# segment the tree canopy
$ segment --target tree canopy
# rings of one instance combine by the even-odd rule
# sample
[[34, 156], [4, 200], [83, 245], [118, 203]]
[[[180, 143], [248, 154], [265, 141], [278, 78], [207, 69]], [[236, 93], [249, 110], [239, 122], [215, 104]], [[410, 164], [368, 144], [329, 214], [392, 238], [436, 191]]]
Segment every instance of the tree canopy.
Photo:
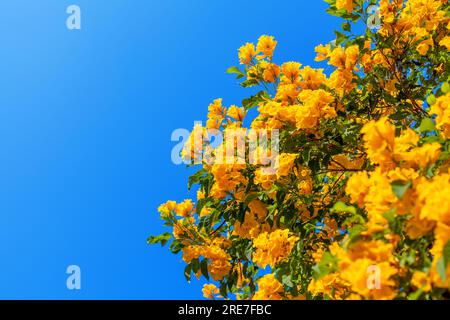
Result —
[[[329, 14], [342, 18], [342, 28], [335, 31], [336, 41], [315, 47], [317, 65], [326, 65], [328, 70], [291, 61], [282, 63], [276, 61], [277, 42], [273, 36], [263, 35], [255, 43], [247, 43], [238, 50], [239, 65], [228, 69], [228, 73], [234, 74], [244, 88], [260, 88], [238, 106], [224, 107], [220, 98], [209, 105], [206, 126], [196, 125], [182, 152], [183, 158], [200, 169], [189, 179], [189, 186], [198, 188], [197, 199], [164, 203], [158, 209], [166, 226], [172, 228], [171, 232], [149, 238], [148, 243], [170, 243], [169, 249], [174, 253], [182, 252], [186, 279], [204, 277], [210, 281], [202, 290], [207, 298], [271, 299], [442, 299], [450, 297], [450, 84], [450, 6], [447, 0], [327, 0]], [[246, 143], [244, 155], [231, 152], [232, 161], [215, 161], [229, 149], [224, 143], [231, 132], [241, 134]], [[274, 170], [267, 170], [267, 161], [250, 161], [250, 146], [255, 137], [248, 132], [267, 132], [264, 138], [268, 143], [256, 147], [255, 154], [266, 154]], [[254, 108], [257, 112], [248, 129], [243, 124], [249, 110]], [[223, 143], [213, 146], [211, 136], [220, 131], [225, 138]], [[270, 142], [276, 142], [276, 151], [270, 149]], [[231, 160], [228, 153], [222, 159]]]

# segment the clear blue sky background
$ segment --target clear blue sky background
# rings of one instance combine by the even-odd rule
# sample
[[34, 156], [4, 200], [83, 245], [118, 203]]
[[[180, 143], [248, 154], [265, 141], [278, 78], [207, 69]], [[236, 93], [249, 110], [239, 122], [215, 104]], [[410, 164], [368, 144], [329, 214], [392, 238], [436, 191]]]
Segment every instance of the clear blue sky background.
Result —
[[[146, 243], [147, 235], [164, 232], [155, 208], [167, 199], [182, 200], [188, 195], [186, 190], [188, 171], [171, 163], [170, 152], [173, 145], [169, 138], [175, 128], [191, 128], [194, 120], [204, 120], [209, 102], [222, 96], [226, 105], [240, 102], [249, 92], [239, 87], [232, 76], [225, 74], [226, 68], [237, 64], [237, 48], [246, 41], [256, 41], [260, 34], [273, 34], [279, 42], [275, 57], [276, 61], [294, 60], [313, 65], [313, 46], [333, 39], [333, 31], [340, 21], [324, 13], [326, 5], [323, 1], [276, 0], [241, 1], [229, 0], [33, 0], [0, 0], [0, 298], [48, 299], [201, 299], [201, 282], [186, 283], [181, 256], [175, 256], [159, 246], [149, 247]], [[66, 7], [71, 4], [80, 5], [82, 12], [82, 31], [70, 31], [65, 27]], [[66, 287], [66, 267], [72, 264], [80, 265], [82, 272], [82, 290], [70, 292]]]

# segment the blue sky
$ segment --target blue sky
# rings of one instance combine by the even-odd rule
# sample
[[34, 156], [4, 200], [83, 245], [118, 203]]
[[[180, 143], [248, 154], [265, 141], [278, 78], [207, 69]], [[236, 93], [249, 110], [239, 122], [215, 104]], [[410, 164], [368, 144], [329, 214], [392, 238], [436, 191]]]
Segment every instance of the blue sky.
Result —
[[[323, 1], [273, 0], [244, 1], [216, 0], [96, 0], [1, 0], [0, 8], [0, 299], [201, 299], [201, 282], [186, 283], [181, 256], [171, 255], [166, 248], [146, 245], [147, 235], [165, 232], [155, 208], [167, 199], [182, 200], [188, 196], [186, 188], [189, 171], [171, 163], [171, 132], [177, 128], [191, 128], [195, 120], [204, 120], [209, 102], [222, 96], [225, 105], [237, 104], [250, 92], [239, 87], [233, 77], [225, 73], [226, 68], [237, 64], [237, 47], [248, 41], [256, 41], [261, 34], [274, 35], [279, 42], [275, 57], [276, 62], [291, 60], [313, 65], [315, 44], [332, 40], [334, 30], [341, 21], [325, 13], [326, 5]], [[82, 15], [82, 30], [66, 29], [66, 8], [72, 4], [80, 5]], [[67, 290], [65, 269], [72, 263], [81, 267], [81, 290]]]

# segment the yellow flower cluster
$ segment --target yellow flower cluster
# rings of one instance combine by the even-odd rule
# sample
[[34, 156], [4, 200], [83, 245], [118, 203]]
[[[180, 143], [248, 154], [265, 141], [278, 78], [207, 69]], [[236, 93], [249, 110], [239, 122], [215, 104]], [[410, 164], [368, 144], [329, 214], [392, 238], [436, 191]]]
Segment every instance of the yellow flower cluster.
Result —
[[283, 295], [284, 291], [282, 284], [277, 280], [273, 274], [268, 274], [258, 279], [258, 290], [253, 297], [254, 300], [281, 300]]
[[272, 228], [268, 223], [264, 223], [267, 215], [267, 209], [264, 203], [259, 200], [254, 200], [249, 203], [250, 212], [247, 212], [244, 218], [244, 223], [236, 222], [234, 227], [233, 234], [240, 236], [241, 238], [252, 239], [256, 238], [260, 233], [265, 232], [269, 232]]
[[187, 263], [202, 256], [209, 261], [208, 266], [208, 271], [213, 279], [213, 280], [217, 281], [222, 279], [226, 275], [230, 272], [231, 268], [230, 257], [223, 248], [216, 244], [209, 245], [193, 245], [187, 246], [183, 248], [183, 260]]
[[394, 276], [398, 273], [398, 263], [392, 254], [394, 246], [390, 243], [386, 243], [379, 240], [373, 241], [359, 241], [345, 249], [339, 246], [335, 243], [330, 247], [330, 251], [337, 259], [337, 265], [338, 271], [327, 275], [322, 278], [311, 282], [308, 289], [314, 294], [325, 294], [336, 299], [373, 299], [382, 300], [391, 299], [396, 296]]
[[450, 138], [450, 108], [448, 107], [450, 104], [450, 92], [438, 98], [435, 103], [431, 106], [430, 110], [430, 114], [436, 115], [436, 125], [437, 129], [441, 130], [444, 137], [448, 139]]
[[163, 215], [167, 215], [171, 212], [175, 212], [177, 216], [184, 217], [191, 217], [193, 213], [194, 209], [194, 205], [191, 199], [186, 199], [186, 200], [182, 202], [177, 204], [175, 201], [168, 201], [164, 204], [161, 205], [158, 209], [159, 212]]
[[[403, 1], [380, 0], [380, 13], [383, 23], [379, 31], [380, 34], [386, 37], [396, 34], [402, 42], [407, 43], [411, 41], [417, 43], [417, 51], [423, 56], [427, 54], [430, 49], [434, 47], [434, 42], [430, 33], [436, 31], [440, 25], [448, 23], [449, 19], [446, 15], [444, 10], [441, 10], [442, 6], [447, 3], [447, 0], [409, 0], [403, 7]], [[445, 46], [447, 41], [444, 37], [440, 45]]]
[[200, 124], [195, 124], [195, 125], [189, 137], [182, 150], [181, 155], [183, 159], [193, 163], [201, 162], [203, 153], [205, 150], [205, 140], [207, 136], [206, 128], [205, 128]]
[[335, 108], [331, 105], [334, 101], [334, 97], [330, 93], [320, 89], [318, 90], [305, 90], [300, 93], [299, 99], [303, 104], [299, 106], [296, 115], [296, 124], [297, 128], [302, 129], [312, 129], [318, 126], [320, 119], [328, 119], [336, 117], [336, 112]]
[[256, 249], [253, 260], [261, 267], [264, 268], [268, 265], [275, 267], [277, 263], [287, 258], [291, 252], [295, 244], [299, 239], [298, 237], [288, 234], [290, 233], [288, 229], [283, 230], [279, 229], [275, 231], [270, 233], [265, 232], [260, 234], [253, 242]]
[[404, 129], [398, 138], [395, 135], [395, 126], [391, 124], [387, 118], [381, 118], [380, 120], [367, 123], [361, 131], [364, 135], [364, 141], [368, 156], [372, 163], [379, 165], [384, 169], [394, 168], [397, 163], [401, 163], [403, 167], [416, 169], [423, 168], [435, 162], [438, 158], [440, 154], [441, 145], [436, 142], [425, 144], [421, 146], [417, 146], [420, 136], [410, 128]]
[[278, 156], [276, 164], [276, 173], [278, 178], [284, 177], [289, 175], [292, 170], [294, 166], [294, 162], [298, 155], [296, 154], [286, 153], [282, 153]]
[[212, 166], [211, 171], [212, 175], [214, 176], [215, 182], [212, 188], [211, 193], [214, 198], [221, 199], [225, 197], [228, 192], [236, 192], [238, 186], [242, 184], [244, 185], [247, 183], [247, 179], [242, 174], [241, 170], [245, 169], [245, 164], [231, 163], [216, 163]]
[[[450, 32], [449, 4], [448, 0], [379, 0], [381, 26], [355, 36], [352, 20], [365, 19], [368, 1], [330, 0], [329, 12], [346, 20], [335, 41], [315, 47], [316, 61], [327, 68], [314, 68], [292, 60], [280, 64], [273, 58], [277, 42], [273, 36], [262, 35], [256, 43], [247, 43], [238, 49], [239, 62], [245, 66], [231, 67], [227, 72], [236, 74], [243, 87], [261, 86], [261, 90], [238, 105], [223, 106], [221, 98], [209, 104], [206, 126], [196, 125], [182, 152], [183, 157], [203, 166], [192, 179], [199, 187], [196, 203], [188, 199], [180, 203], [169, 201], [159, 207], [160, 216], [173, 231], [149, 239], [150, 243], [165, 243], [171, 238], [170, 251], [181, 252], [189, 270], [199, 277], [206, 272], [220, 284], [220, 293], [226, 300], [231, 293], [240, 299], [439, 299], [448, 296], [450, 288], [450, 87]], [[267, 146], [245, 147], [246, 155], [236, 153], [237, 141], [213, 148], [207, 139], [217, 129], [226, 137], [234, 132], [242, 133], [243, 141], [253, 143], [262, 138], [246, 134], [257, 129], [278, 134], [277, 153]], [[216, 284], [208, 283], [202, 289], [204, 296], [209, 299], [220, 298]], [[253, 106], [257, 111], [248, 131], [242, 122]], [[206, 154], [226, 161], [210, 161]], [[268, 138], [269, 146], [276, 138]], [[260, 272], [268, 267], [271, 273]]]
[[219, 289], [213, 284], [204, 284], [203, 288], [202, 289], [203, 296], [208, 299], [214, 299], [217, 294], [219, 293]]
[[258, 56], [258, 59], [267, 58], [271, 60], [273, 55], [273, 51], [275, 50], [277, 43], [272, 36], [264, 35], [260, 37], [255, 50], [255, 45], [252, 43], [247, 43], [238, 50], [238, 54], [239, 58], [241, 64], [249, 65], [252, 64], [254, 58], [261, 52], [261, 56]]
[[431, 250], [433, 257], [432, 267], [430, 271], [431, 282], [437, 287], [448, 288], [450, 284], [450, 263], [445, 270], [446, 278], [444, 279], [437, 273], [437, 266], [444, 253], [444, 247], [450, 239], [450, 197], [448, 197], [450, 190], [450, 172], [435, 176], [432, 180], [421, 179], [417, 186], [417, 201], [416, 205], [419, 218], [426, 221], [431, 221], [430, 225], [430, 229], [434, 228], [434, 244]]
[[336, 8], [340, 10], [343, 9], [344, 9], [349, 13], [351, 13], [353, 10], [355, 6], [354, 0], [336, 0]]

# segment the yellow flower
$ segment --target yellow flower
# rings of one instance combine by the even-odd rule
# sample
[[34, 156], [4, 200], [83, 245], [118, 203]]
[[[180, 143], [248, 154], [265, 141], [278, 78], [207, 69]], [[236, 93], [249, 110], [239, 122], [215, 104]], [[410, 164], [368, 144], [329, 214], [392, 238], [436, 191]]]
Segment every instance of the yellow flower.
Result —
[[364, 207], [364, 199], [369, 191], [370, 185], [370, 181], [367, 172], [357, 172], [350, 177], [347, 182], [345, 191], [350, 197], [352, 203], [357, 203], [359, 207]]
[[428, 52], [431, 46], [432, 48], [433, 44], [433, 41], [431, 38], [423, 41], [417, 46], [417, 51], [423, 56], [425, 56]]
[[314, 90], [319, 89], [321, 85], [325, 84], [326, 77], [324, 73], [323, 72], [324, 69], [314, 69], [309, 66], [305, 66], [300, 72], [301, 79], [300, 86], [304, 89], [309, 89]]
[[213, 284], [204, 284], [202, 290], [203, 296], [208, 299], [214, 299], [217, 294], [219, 293], [219, 289]]
[[222, 104], [222, 99], [215, 99], [208, 107], [208, 119], [206, 125], [207, 129], [219, 129], [220, 126], [225, 117], [226, 113], [226, 109]]
[[186, 263], [190, 263], [191, 261], [200, 257], [202, 253], [202, 248], [201, 246], [191, 245], [183, 248], [182, 251], [183, 253], [182, 258]]
[[263, 35], [259, 38], [256, 48], [257, 52], [261, 52], [263, 53], [263, 57], [267, 57], [270, 61], [272, 58], [274, 49], [276, 48], [277, 42], [278, 41], [275, 41], [273, 36]]
[[392, 254], [394, 247], [391, 243], [386, 243], [380, 240], [360, 241], [350, 245], [346, 250], [335, 244], [330, 249], [331, 253], [338, 258], [338, 275], [349, 284], [349, 289], [357, 295], [352, 298], [375, 299], [393, 299], [396, 295], [395, 286], [396, 284], [392, 277], [398, 273], [396, 265], [396, 260]]
[[355, 66], [359, 57], [360, 52], [359, 50], [359, 46], [355, 45], [353, 45], [346, 48], [345, 53], [346, 60], [345, 61], [345, 65], [346, 69], [352, 70]]
[[392, 153], [394, 149], [395, 131], [395, 127], [391, 124], [387, 118], [382, 118], [377, 121], [371, 121], [366, 124], [361, 131], [364, 135], [365, 148], [366, 148], [368, 156], [372, 163], [377, 164], [388, 164], [392, 162]]
[[238, 52], [238, 56], [241, 64], [249, 65], [252, 61], [256, 54], [255, 47], [253, 43], [246, 43], [245, 45], [239, 48]]
[[435, 163], [438, 159], [441, 153], [441, 148], [442, 148], [441, 144], [437, 142], [427, 143], [420, 147], [415, 148], [411, 151], [413, 155], [414, 163], [420, 168], [425, 168], [429, 165]]
[[434, 229], [435, 225], [436, 225], [434, 221], [429, 220], [425, 218], [423, 219], [416, 215], [407, 221], [405, 230], [408, 235], [411, 239], [417, 239], [423, 236], [429, 232]]
[[199, 189], [197, 192], [197, 200], [200, 200], [205, 198], [205, 195], [203, 191]]
[[450, 92], [444, 95], [437, 98], [435, 103], [431, 107], [429, 113], [436, 115], [436, 126], [442, 133], [445, 138], [449, 139], [450, 137]]
[[342, 170], [341, 171], [346, 169], [351, 170], [356, 170], [361, 169], [364, 164], [365, 159], [363, 158], [365, 157], [354, 157], [352, 158], [345, 154], [339, 154], [332, 157], [332, 161], [329, 167], [329, 169], [340, 170]]
[[268, 211], [266, 205], [261, 201], [257, 199], [253, 200], [248, 204], [248, 205], [252, 213], [256, 215], [258, 218], [262, 220], [265, 219]]
[[337, 0], [336, 3], [336, 7], [338, 10], [345, 9], [346, 9], [347, 12], [350, 13], [353, 11], [355, 4], [353, 0]]
[[328, 59], [331, 53], [331, 47], [329, 44], [325, 46], [324, 45], [320, 45], [315, 47], [315, 50], [317, 54], [315, 58], [315, 61], [322, 61]]
[[258, 280], [258, 290], [253, 297], [253, 300], [281, 300], [283, 295], [284, 291], [282, 284], [277, 280], [273, 274], [267, 274]]
[[191, 216], [194, 209], [193, 203], [192, 200], [188, 199], [183, 202], [177, 205], [175, 209], [175, 212], [178, 216], [187, 217]]
[[268, 190], [273, 186], [273, 184], [277, 179], [277, 178], [276, 174], [270, 174], [266, 172], [261, 168], [258, 168], [255, 172], [255, 178], [254, 180], [255, 184], [260, 185], [263, 189]]
[[280, 73], [280, 68], [278, 65], [271, 63], [264, 68], [263, 75], [263, 80], [267, 82], [273, 82], [279, 77]]
[[450, 50], [450, 36], [445, 36], [439, 43], [440, 46], [442, 46], [446, 47], [447, 50]]
[[354, 69], [360, 53], [358, 45], [352, 45], [345, 49], [340, 46], [336, 48], [331, 52], [330, 57], [329, 64], [341, 69], [353, 70]]
[[[214, 177], [214, 184], [211, 191], [211, 194], [214, 198], [219, 199], [224, 198], [229, 192], [233, 192], [237, 191], [237, 187], [241, 184], [245, 185], [247, 183], [247, 179], [245, 177], [242, 173], [242, 170], [246, 167], [245, 163], [239, 163], [235, 157], [227, 157], [224, 148], [220, 148], [217, 152], [217, 160], [221, 161], [215, 161], [210, 170], [210, 171]], [[222, 158], [218, 157], [222, 154]]]
[[181, 154], [182, 158], [191, 162], [201, 162], [201, 158], [204, 151], [205, 144], [204, 143], [207, 137], [207, 133], [206, 129], [200, 123], [196, 123], [193, 128], [187, 141], [183, 147]]
[[339, 273], [330, 273], [321, 278], [317, 280], [313, 279], [308, 286], [308, 291], [315, 295], [324, 294], [329, 297], [336, 299], [342, 299], [348, 291], [350, 284], [339, 276]]
[[200, 215], [198, 216], [203, 217], [211, 214], [212, 210], [212, 209], [205, 207], [204, 206], [201, 210]]
[[301, 64], [297, 62], [287, 62], [283, 64], [282, 64], [281, 68], [284, 79], [286, 79], [288, 84], [289, 83], [296, 83], [299, 77]]
[[354, 89], [356, 85], [353, 80], [354, 76], [353, 70], [343, 69], [339, 68], [332, 73], [327, 81], [328, 88], [335, 89], [341, 98], [345, 93], [349, 92]]
[[366, 299], [387, 300], [393, 299], [397, 293], [395, 290], [395, 281], [391, 278], [398, 273], [397, 269], [393, 267], [387, 262], [376, 263], [370, 259], [362, 258], [363, 259], [358, 259], [347, 265], [347, 267], [340, 272], [341, 277], [350, 284], [351, 290], [353, 291], [361, 297]]
[[278, 178], [287, 176], [290, 172], [294, 165], [294, 162], [297, 157], [297, 154], [283, 153], [282, 153], [278, 156], [277, 161], [276, 170]]
[[450, 174], [441, 174], [434, 177], [430, 180], [423, 179], [419, 182], [416, 188], [418, 196], [417, 199], [418, 205], [420, 209], [420, 218], [424, 218], [438, 222], [444, 222], [450, 224], [450, 198], [442, 195], [446, 195], [450, 194]]
[[258, 237], [259, 234], [263, 232], [268, 232], [272, 229], [269, 224], [264, 222], [267, 214], [267, 209], [263, 202], [259, 200], [254, 200], [249, 203], [250, 212], [247, 212], [244, 218], [244, 222], [242, 223], [238, 221], [235, 225], [233, 230], [233, 234], [242, 237], [240, 238], [252, 239]]
[[166, 217], [169, 215], [175, 210], [177, 205], [175, 201], [172, 201], [170, 200], [165, 203], [160, 205], [157, 211], [161, 213], [161, 217]]
[[211, 263], [208, 266], [208, 271], [214, 281], [219, 281], [223, 279], [226, 275], [228, 275], [232, 267], [228, 259], [213, 259]]
[[298, 109], [296, 116], [296, 124], [297, 128], [302, 129], [311, 129], [318, 126], [319, 122], [321, 118], [328, 119], [333, 118], [337, 116], [336, 111], [331, 105], [334, 101], [334, 97], [328, 92], [321, 89], [317, 90], [303, 90], [299, 96], [299, 100], [303, 103]]
[[[289, 104], [293, 104], [296, 100], [298, 96], [299, 92], [298, 86], [295, 84], [280, 84], [278, 88], [275, 98], [276, 101], [281, 101], [284, 105]], [[282, 78], [286, 78], [284, 75]]]
[[420, 137], [417, 133], [410, 128], [405, 129], [407, 130], [403, 130], [400, 136], [395, 138], [394, 144], [393, 157], [398, 161], [404, 161], [409, 162], [413, 160], [413, 156], [411, 150], [414, 149], [419, 141]]
[[336, 48], [331, 52], [330, 57], [329, 64], [338, 68], [345, 68], [346, 58], [345, 51], [343, 47], [340, 46]]
[[431, 290], [431, 283], [429, 275], [426, 274], [426, 273], [418, 271], [415, 271], [411, 280], [412, 285], [419, 289], [421, 289], [425, 292], [427, 292]]
[[234, 105], [233, 105], [229, 107], [227, 114], [230, 117], [238, 121], [243, 121], [245, 115], [245, 111], [243, 107], [238, 107]]
[[283, 230], [279, 229], [271, 233], [263, 232], [252, 242], [256, 250], [253, 257], [254, 262], [258, 264], [262, 269], [269, 265], [274, 268], [276, 264], [285, 259], [289, 256], [295, 244], [299, 239], [298, 237], [289, 235], [289, 231], [287, 228]]
[[208, 271], [215, 282], [222, 280], [224, 276], [228, 274], [231, 269], [230, 256], [217, 244], [213, 244], [211, 245], [193, 245], [187, 246], [182, 249], [183, 254], [182, 258], [186, 263], [190, 263], [194, 259], [196, 259], [202, 256], [209, 261], [208, 264]]

